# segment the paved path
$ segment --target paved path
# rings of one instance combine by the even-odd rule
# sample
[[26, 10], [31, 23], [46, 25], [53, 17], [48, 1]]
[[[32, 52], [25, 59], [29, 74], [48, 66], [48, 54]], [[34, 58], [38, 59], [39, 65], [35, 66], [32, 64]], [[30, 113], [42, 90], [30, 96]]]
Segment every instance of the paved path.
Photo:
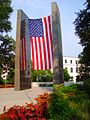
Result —
[[53, 90], [53, 88], [49, 87], [36, 87], [38, 88], [34, 88], [20, 91], [15, 91], [14, 88], [0, 88], [0, 113], [4, 112], [3, 111], [3, 107], [6, 106], [8, 108], [15, 105], [23, 105], [27, 102], [28, 103], [32, 102], [35, 103], [34, 97], [35, 99], [39, 94], [43, 94], [45, 92], [51, 93]]

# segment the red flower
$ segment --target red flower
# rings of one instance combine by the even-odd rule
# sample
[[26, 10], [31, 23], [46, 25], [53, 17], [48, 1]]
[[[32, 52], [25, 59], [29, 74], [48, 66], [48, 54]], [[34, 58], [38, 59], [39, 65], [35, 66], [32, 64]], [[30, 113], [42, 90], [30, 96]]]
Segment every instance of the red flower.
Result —
[[[6, 119], [8, 120], [19, 120], [17, 119], [24, 120], [28, 120], [26, 119], [31, 120], [48, 120], [46, 119], [47, 115], [47, 110], [50, 99], [50, 97], [48, 93], [44, 93], [43, 95], [39, 95], [38, 98], [34, 99], [37, 101], [37, 104], [30, 103], [29, 105], [27, 102], [25, 106], [14, 106], [9, 109], [6, 113], [5, 115], [10, 119]], [[4, 111], [6, 111], [6, 105], [4, 108]], [[2, 117], [0, 120], [3, 120], [5, 119], [1, 119], [4, 117]]]

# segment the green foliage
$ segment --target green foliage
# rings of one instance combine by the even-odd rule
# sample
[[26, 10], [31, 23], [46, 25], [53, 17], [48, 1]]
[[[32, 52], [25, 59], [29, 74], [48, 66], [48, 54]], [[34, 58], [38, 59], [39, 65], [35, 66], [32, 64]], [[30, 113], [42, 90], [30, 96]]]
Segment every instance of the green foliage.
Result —
[[1, 75], [3, 70], [2, 68], [2, 64], [0, 64], [0, 82], [2, 79]]
[[14, 60], [15, 56], [15, 42], [13, 38], [8, 36], [7, 34], [4, 38], [2, 35], [1, 39], [0, 50], [0, 64], [2, 65], [1, 68], [2, 72], [1, 70], [0, 77], [1, 75], [3, 70], [6, 69], [4, 70], [9, 71], [10, 74], [12, 68], [13, 69], [14, 69], [15, 63], [15, 58]]
[[88, 80], [85, 80], [83, 84], [84, 85], [84, 89], [88, 94], [90, 98], [90, 79], [86, 79]]
[[15, 50], [15, 42], [13, 38], [8, 36], [7, 34], [5, 37], [1, 37], [0, 51], [0, 63], [5, 66], [6, 65], [8, 66], [6, 67], [11, 67], [12, 66], [13, 68], [14, 64]]
[[52, 97], [52, 99], [48, 109], [48, 112], [50, 116], [50, 120], [70, 120], [73, 115], [74, 115], [74, 111], [71, 109], [70, 109], [68, 101], [65, 100], [65, 98], [64, 100], [62, 96], [55, 93], [53, 93], [51, 97]]
[[90, 51], [90, 1], [88, 0], [87, 0], [85, 5], [86, 7], [85, 9], [81, 10], [77, 13], [77, 18], [76, 18], [74, 23], [75, 27], [76, 32], [75, 30], [77, 36], [78, 36], [80, 40], [80, 44], [83, 46], [83, 50], [81, 54], [79, 55], [81, 67], [80, 74], [81, 77], [86, 79], [86, 78], [90, 77], [90, 72], [89, 74], [90, 68], [90, 53], [89, 55]]
[[14, 84], [14, 68], [10, 69], [10, 70], [7, 77], [7, 84]]
[[62, 85], [55, 85], [54, 88], [54, 94], [53, 92], [52, 97], [50, 105], [48, 109], [49, 113], [50, 120], [89, 120], [90, 118], [90, 101], [89, 96], [88, 96], [86, 91], [84, 89], [80, 90], [79, 87], [79, 85], [74, 85], [66, 86], [66, 87]]
[[9, 21], [10, 17], [10, 15], [13, 11], [12, 7], [11, 6], [11, 0], [0, 0], [0, 32], [7, 32], [11, 30], [11, 22]]
[[0, 85], [1, 85], [5, 84], [4, 80], [1, 78], [0, 81]]
[[7, 71], [11, 69], [14, 69], [15, 64], [14, 66], [15, 60], [14, 61], [15, 54], [15, 42], [13, 38], [8, 36], [8, 35], [5, 33], [10, 32], [11, 28], [12, 30], [11, 25], [11, 23], [9, 19], [10, 19], [10, 16], [13, 11], [12, 7], [11, 6], [11, 0], [0, 0], [0, 34], [1, 32], [0, 37], [0, 65], [3, 65], [1, 66], [0, 67], [0, 78], [1, 80], [1, 75], [3, 71], [3, 69], [6, 69]]
[[[52, 74], [50, 70], [33, 70], [31, 71], [32, 81], [35, 82], [39, 82], [37, 81], [42, 82], [47, 82], [51, 81], [52, 75]], [[37, 79], [38, 77], [38, 81]]]
[[68, 81], [70, 78], [70, 76], [67, 69], [64, 69], [64, 81]]

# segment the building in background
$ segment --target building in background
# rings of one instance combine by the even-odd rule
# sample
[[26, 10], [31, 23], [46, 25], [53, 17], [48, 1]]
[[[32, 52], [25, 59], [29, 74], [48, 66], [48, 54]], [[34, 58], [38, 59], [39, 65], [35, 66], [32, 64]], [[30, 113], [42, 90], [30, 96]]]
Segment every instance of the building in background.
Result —
[[70, 75], [72, 81], [73, 79], [74, 83], [76, 83], [76, 79], [79, 74], [79, 70], [80, 64], [78, 63], [79, 59], [80, 58], [75, 57], [71, 57], [65, 56], [63, 58], [63, 68], [68, 70], [69, 75]]

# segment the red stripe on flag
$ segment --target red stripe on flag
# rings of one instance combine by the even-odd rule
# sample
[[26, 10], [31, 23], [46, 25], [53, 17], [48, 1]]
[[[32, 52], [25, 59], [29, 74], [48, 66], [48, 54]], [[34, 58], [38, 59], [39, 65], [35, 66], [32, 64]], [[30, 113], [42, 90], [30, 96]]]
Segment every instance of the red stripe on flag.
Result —
[[46, 54], [45, 42], [43, 37], [42, 36], [43, 45], [44, 55], [44, 59], [45, 63], [44, 61], [45, 65], [45, 69], [47, 69], [47, 65]]
[[52, 40], [52, 36], [51, 23], [51, 19], [49, 15], [48, 17], [49, 29], [50, 35], [50, 39], [51, 51], [51, 61], [52, 59], [51, 63], [52, 61], [51, 67], [52, 69], [53, 65], [53, 51]]
[[51, 65], [50, 64], [50, 53], [49, 42], [48, 33], [48, 29], [46, 17], [44, 17], [45, 30], [46, 36], [47, 49], [48, 59], [49, 68], [46, 69], [49, 69]]
[[41, 47], [40, 36], [38, 39], [39, 48], [39, 52], [40, 56], [39, 55], [40, 59], [40, 62], [39, 67], [40, 65], [39, 69], [40, 67], [42, 71], [43, 70], [43, 66], [42, 59], [42, 54]]
[[38, 52], [37, 43], [38, 45], [37, 40], [35, 36], [34, 40], [35, 39], [34, 41], [35, 43], [36, 55], [36, 69], [38, 70], [39, 69], [38, 62]]
[[39, 56], [42, 56], [42, 70], [45, 70], [45, 63], [46, 61], [44, 57], [44, 40], [41, 36], [40, 38], [41, 50], [41, 54], [40, 52], [41, 55]]
[[31, 47], [32, 51], [32, 69], [34, 69], [34, 47], [33, 42], [33, 38], [31, 36], [30, 40], [31, 40], [32, 49]]

